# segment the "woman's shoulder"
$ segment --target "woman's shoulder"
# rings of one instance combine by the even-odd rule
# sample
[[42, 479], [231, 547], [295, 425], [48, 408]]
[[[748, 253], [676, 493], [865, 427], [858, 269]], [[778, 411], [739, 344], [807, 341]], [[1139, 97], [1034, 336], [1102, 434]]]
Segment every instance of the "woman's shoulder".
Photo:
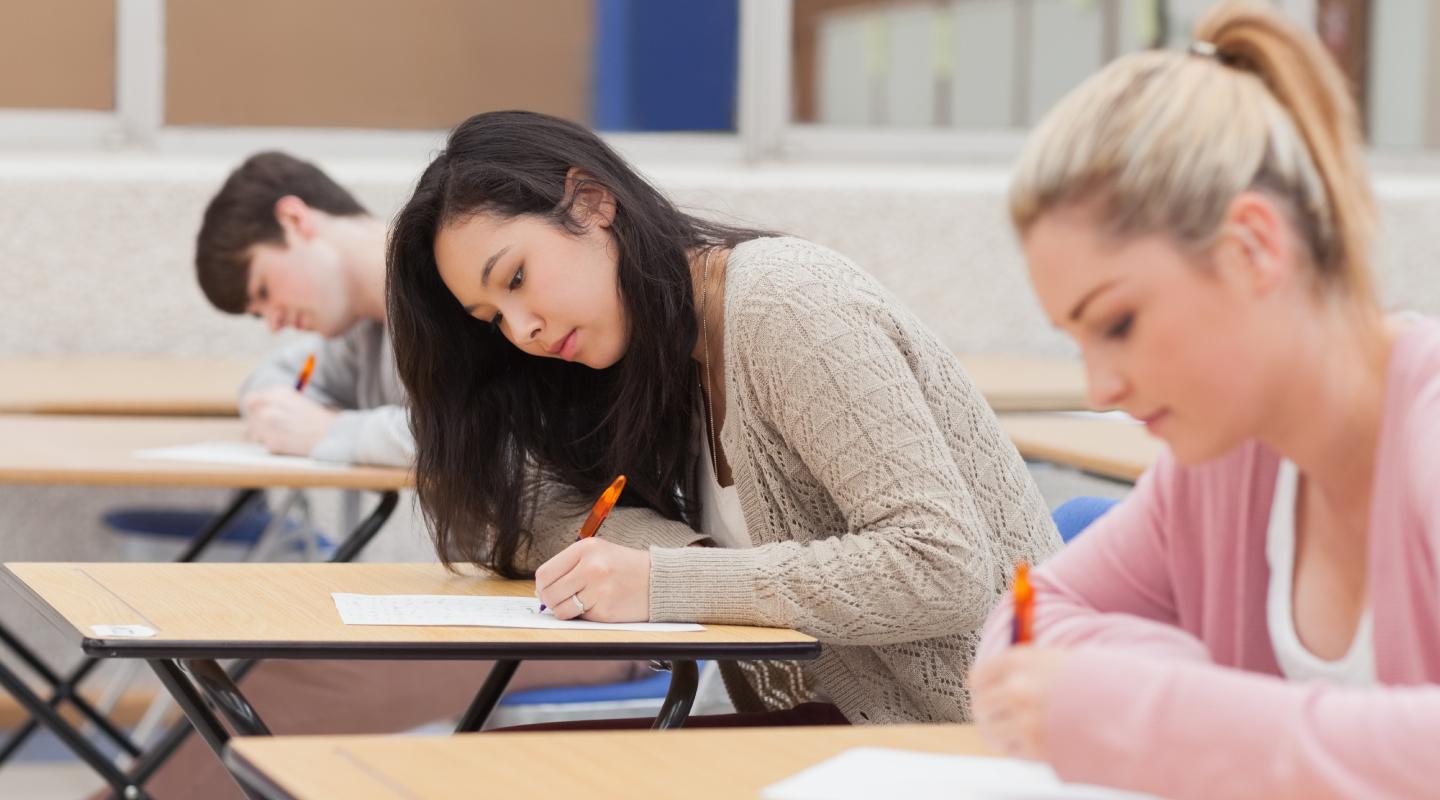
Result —
[[1399, 327], [1388, 367], [1382, 447], [1391, 455], [1381, 467], [1398, 467], [1405, 470], [1417, 490], [1426, 494], [1433, 492], [1434, 480], [1440, 479], [1440, 321], [1415, 315], [1396, 320]]
[[728, 257], [726, 286], [728, 296], [759, 302], [769, 299], [783, 301], [813, 293], [841, 295], [849, 293], [874, 293], [880, 285], [850, 259], [828, 247], [797, 237], [781, 236], [753, 239], [735, 246]]
[[778, 319], [788, 319], [804, 328], [818, 327], [827, 331], [848, 319], [852, 324], [868, 318], [910, 319], [900, 302], [872, 276], [847, 257], [827, 247], [801, 238], [785, 236], [754, 239], [733, 247], [727, 262], [726, 291], [726, 322], [743, 329], [748, 325], [771, 326]]

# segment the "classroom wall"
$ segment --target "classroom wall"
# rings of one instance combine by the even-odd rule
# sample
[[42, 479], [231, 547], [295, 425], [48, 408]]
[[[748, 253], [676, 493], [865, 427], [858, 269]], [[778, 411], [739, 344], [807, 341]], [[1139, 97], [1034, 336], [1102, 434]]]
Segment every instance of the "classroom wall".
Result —
[[[166, 3], [166, 123], [173, 125], [213, 125], [443, 129], [478, 111], [522, 107], [575, 119], [588, 119], [590, 54], [593, 36], [592, 3], [569, 0], [414, 0], [401, 4], [386, 0], [250, 0], [241, 4], [176, 0]], [[524, 82], [497, 78], [518, 69], [525, 70]]]
[[115, 104], [115, 52], [116, 9], [113, 2], [11, 2], [0, 9], [0, 109], [56, 109], [111, 110]]

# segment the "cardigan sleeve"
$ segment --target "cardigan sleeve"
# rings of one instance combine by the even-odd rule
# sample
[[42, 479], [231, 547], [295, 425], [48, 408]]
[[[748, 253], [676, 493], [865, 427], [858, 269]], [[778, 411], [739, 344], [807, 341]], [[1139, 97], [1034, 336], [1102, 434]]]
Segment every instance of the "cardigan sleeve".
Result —
[[[589, 512], [590, 504], [574, 489], [559, 482], [541, 477], [537, 471], [530, 482], [531, 532], [521, 559], [524, 569], [531, 573], [542, 564], [575, 542], [581, 526]], [[617, 506], [607, 516], [603, 532], [604, 539], [633, 549], [644, 549], [651, 546], [681, 548], [706, 539], [705, 535], [692, 529], [685, 523], [668, 519], [649, 508]]]
[[[1034, 635], [1036, 644], [1059, 646], [1105, 644], [1209, 662], [1208, 651], [1201, 641], [1179, 627], [1171, 574], [1170, 527], [1166, 522], [1166, 497], [1177, 478], [1175, 464], [1167, 449], [1121, 503], [1114, 507], [1058, 554], [1035, 571]], [[988, 619], [977, 657], [983, 660], [1008, 646], [1013, 608], [1008, 593]]]
[[[1038, 538], [1058, 547], [1058, 538], [1028, 475], [1006, 482], [996, 470], [964, 474], [912, 368], [900, 331], [880, 298], [855, 298], [814, 285], [810, 291], [752, 312], [764, 320], [728, 334], [737, 351], [726, 362], [742, 366], [731, 384], [756, 399], [758, 420], [727, 419], [726, 424], [764, 430], [770, 438], [747, 447], [793, 451], [823, 487], [845, 518], [844, 530], [802, 532], [795, 539], [744, 549], [652, 550], [651, 618], [791, 627], [833, 644], [874, 646], [920, 640], [976, 630], [992, 606], [1010, 565], [996, 555], [993, 530], [978, 507], [977, 491], [1032, 518]], [[1024, 466], [976, 391], [966, 417], [945, 424], [971, 432], [970, 447], [992, 449], [996, 458], [975, 463], [1013, 463], [1021, 474]], [[803, 526], [813, 515], [782, 509], [787, 527]]]

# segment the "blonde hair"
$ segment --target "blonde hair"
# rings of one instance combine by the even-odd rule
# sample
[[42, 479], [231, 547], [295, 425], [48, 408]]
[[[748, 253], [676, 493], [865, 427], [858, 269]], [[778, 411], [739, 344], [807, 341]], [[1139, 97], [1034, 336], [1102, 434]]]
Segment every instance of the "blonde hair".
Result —
[[1197, 46], [1187, 53], [1155, 51], [1135, 53], [1116, 60], [1067, 95], [1039, 124], [1020, 158], [1010, 195], [1011, 218], [1022, 238], [1042, 214], [1068, 204], [1096, 201], [1102, 223], [1115, 236], [1167, 233], [1185, 247], [1201, 251], [1213, 242], [1232, 200], [1244, 190], [1260, 190], [1284, 203], [1324, 284], [1373, 302], [1368, 253], [1375, 219], [1374, 203], [1363, 164], [1356, 110], [1343, 75], [1317, 39], [1288, 22], [1276, 12], [1244, 2], [1226, 2], [1210, 12], [1196, 24]]

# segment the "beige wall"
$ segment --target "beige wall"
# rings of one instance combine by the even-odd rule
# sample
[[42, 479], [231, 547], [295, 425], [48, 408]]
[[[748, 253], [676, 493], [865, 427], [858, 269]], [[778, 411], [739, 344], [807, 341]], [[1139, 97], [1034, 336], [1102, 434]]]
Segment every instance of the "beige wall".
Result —
[[115, 99], [115, 0], [0, 0], [0, 108], [113, 110]]
[[166, 124], [349, 127], [420, 129], [446, 128], [479, 111], [524, 107], [583, 121], [588, 118], [589, 70], [593, 26], [590, 0], [308, 0], [298, 3], [288, 0], [171, 0], [166, 7]]

